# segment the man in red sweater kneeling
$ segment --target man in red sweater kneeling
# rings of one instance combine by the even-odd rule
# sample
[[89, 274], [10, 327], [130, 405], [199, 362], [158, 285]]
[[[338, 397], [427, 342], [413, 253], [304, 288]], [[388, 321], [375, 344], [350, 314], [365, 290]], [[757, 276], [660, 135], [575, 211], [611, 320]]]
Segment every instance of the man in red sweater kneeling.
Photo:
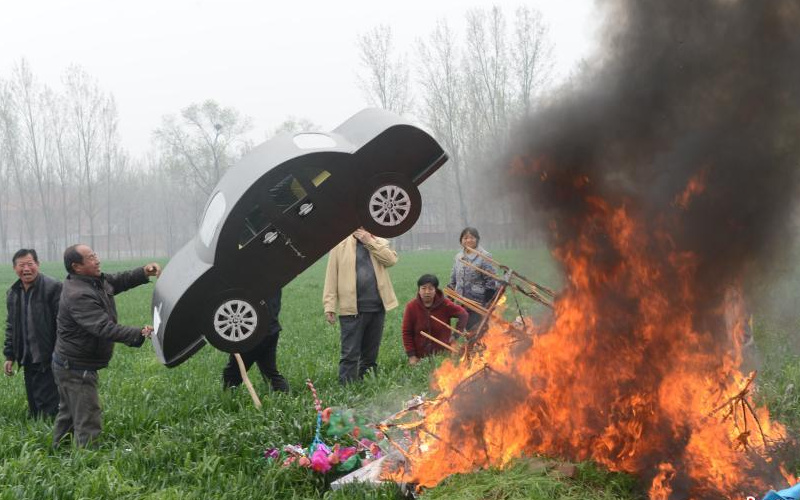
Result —
[[432, 319], [432, 316], [450, 326], [451, 318], [458, 318], [456, 329], [463, 332], [468, 316], [465, 309], [446, 298], [438, 287], [439, 283], [438, 278], [431, 274], [425, 274], [419, 278], [417, 283], [418, 291], [417, 297], [407, 304], [403, 317], [402, 332], [404, 347], [409, 360], [409, 364], [415, 364], [422, 358], [445, 349], [442, 346], [420, 334], [420, 330], [449, 345], [451, 340], [451, 330], [446, 326]]

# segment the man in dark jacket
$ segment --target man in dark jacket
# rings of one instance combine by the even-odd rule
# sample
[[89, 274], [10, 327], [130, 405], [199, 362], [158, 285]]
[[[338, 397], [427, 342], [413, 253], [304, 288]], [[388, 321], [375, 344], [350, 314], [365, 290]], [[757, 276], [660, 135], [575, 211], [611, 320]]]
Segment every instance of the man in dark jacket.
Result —
[[45, 416], [54, 417], [58, 409], [58, 392], [53, 376], [51, 365], [51, 359], [56, 339], [56, 319], [62, 286], [60, 282], [40, 273], [37, 252], [33, 249], [21, 249], [14, 254], [12, 261], [14, 270], [19, 278], [8, 291], [6, 300], [7, 306], [6, 333], [4, 348], [5, 361], [3, 370], [8, 377], [14, 374], [13, 367], [14, 361], [23, 368], [25, 385], [29, 409], [28, 416], [34, 418]]
[[[453, 318], [457, 318], [456, 330], [463, 331], [467, 321], [468, 315], [465, 309], [444, 297], [443, 292], [438, 288], [439, 284], [438, 278], [431, 274], [424, 274], [417, 282], [418, 292], [417, 296], [407, 304], [404, 313], [402, 327], [402, 335], [404, 347], [410, 364], [415, 364], [422, 358], [445, 349], [442, 344], [450, 345], [451, 337], [451, 330], [448, 326]], [[421, 331], [437, 339], [441, 344], [421, 335]]]
[[129, 289], [149, 282], [149, 276], [159, 276], [161, 268], [157, 263], [115, 274], [101, 273], [99, 257], [86, 245], [79, 244], [68, 247], [64, 254], [64, 262], [68, 275], [63, 286], [57, 320], [57, 339], [53, 356], [53, 371], [58, 388], [60, 402], [54, 430], [54, 443], [57, 447], [64, 437], [73, 431], [76, 446], [85, 446], [97, 438], [102, 429], [101, 410], [97, 389], [98, 370], [106, 367], [111, 359], [115, 341], [134, 347], [140, 347], [153, 331], [152, 326], [134, 327], [119, 325], [114, 296]]
[[[249, 351], [240, 354], [246, 370], [249, 370], [253, 363], [257, 364], [264, 380], [269, 383], [274, 391], [283, 392], [289, 392], [289, 384], [278, 370], [276, 357], [279, 335], [282, 329], [278, 318], [281, 307], [281, 289], [267, 301], [268, 315], [268, 334], [262, 342]], [[241, 385], [243, 379], [237, 362], [233, 354], [231, 354], [222, 374], [224, 389]]]

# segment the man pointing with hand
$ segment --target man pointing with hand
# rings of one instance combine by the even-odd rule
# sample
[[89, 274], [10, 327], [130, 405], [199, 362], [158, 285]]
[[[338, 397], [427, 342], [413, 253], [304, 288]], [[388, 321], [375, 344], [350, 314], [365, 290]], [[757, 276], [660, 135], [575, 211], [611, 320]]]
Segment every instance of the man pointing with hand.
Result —
[[135, 327], [119, 325], [114, 295], [149, 282], [149, 276], [159, 276], [162, 268], [156, 263], [151, 263], [139, 268], [115, 274], [101, 273], [99, 258], [88, 245], [79, 244], [68, 247], [64, 253], [64, 262], [68, 275], [63, 284], [57, 320], [57, 337], [53, 359], [53, 372], [59, 394], [59, 407], [54, 430], [54, 445], [58, 446], [64, 437], [73, 432], [76, 446], [85, 446], [98, 438], [102, 427], [102, 412], [97, 391], [98, 371], [107, 366], [112, 356], [115, 342], [120, 342], [132, 347], [140, 347], [153, 331], [152, 326]]

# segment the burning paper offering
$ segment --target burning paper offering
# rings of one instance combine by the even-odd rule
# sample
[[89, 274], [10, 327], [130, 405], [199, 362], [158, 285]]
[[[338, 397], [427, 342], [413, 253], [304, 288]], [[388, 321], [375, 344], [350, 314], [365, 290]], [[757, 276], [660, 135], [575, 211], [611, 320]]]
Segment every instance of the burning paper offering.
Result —
[[498, 167], [508, 181], [508, 193], [528, 201], [525, 220], [546, 239], [563, 274], [563, 285], [552, 301], [552, 313], [524, 326], [526, 338], [499, 314], [492, 315], [480, 337], [434, 372], [432, 386], [438, 395], [394, 428], [410, 432], [409, 444], [398, 443], [408, 463], [401, 479], [430, 487], [450, 475], [503, 464], [523, 455], [541, 455], [575, 461], [591, 460], [611, 470], [635, 474], [652, 499], [756, 498], [796, 482], [783, 468], [784, 451], [795, 447], [786, 429], [753, 400], [760, 379], [743, 367], [743, 346], [749, 342], [747, 295], [770, 276], [770, 267], [784, 252], [796, 207], [800, 158], [800, 8], [796, 2], [611, 0], [602, 4], [608, 21], [599, 32], [602, 49], [571, 82], [516, 131], [509, 153]]

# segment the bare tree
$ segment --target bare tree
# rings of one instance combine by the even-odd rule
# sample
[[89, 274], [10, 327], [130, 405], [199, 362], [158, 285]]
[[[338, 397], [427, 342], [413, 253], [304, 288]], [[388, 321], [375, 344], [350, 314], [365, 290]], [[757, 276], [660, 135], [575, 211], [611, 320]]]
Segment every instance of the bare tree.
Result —
[[22, 163], [20, 148], [20, 131], [12, 93], [10, 89], [10, 85], [6, 82], [0, 90], [0, 118], [3, 122], [3, 140], [5, 147], [5, 158], [9, 175], [13, 179], [17, 189], [16, 193], [21, 210], [22, 222], [19, 226], [19, 240], [35, 240], [35, 228], [29, 208], [28, 197], [23, 195], [27, 190], [27, 175]]
[[8, 251], [8, 227], [9, 199], [10, 195], [9, 188], [10, 181], [8, 173], [8, 150], [4, 116], [5, 112], [3, 105], [6, 101], [3, 97], [5, 90], [5, 83], [0, 79], [0, 251], [4, 256]]
[[118, 132], [118, 116], [114, 96], [107, 96], [100, 117], [102, 136], [102, 159], [104, 171], [106, 195], [106, 254], [111, 255], [112, 237], [112, 208], [114, 204], [112, 200], [115, 179], [121, 176], [125, 169], [127, 157], [121, 150]]
[[469, 108], [471, 131], [470, 144], [473, 150], [471, 156], [475, 159], [488, 151], [492, 153], [502, 147], [509, 123], [510, 88], [509, 81], [509, 59], [505, 19], [499, 7], [495, 6], [488, 10], [470, 10], [467, 15], [466, 51], [464, 61], [467, 93], [470, 104]]
[[202, 193], [207, 197], [225, 171], [238, 157], [237, 145], [244, 146], [243, 136], [252, 128], [250, 118], [241, 115], [235, 108], [223, 108], [213, 100], [208, 100], [201, 104], [193, 104], [182, 110], [180, 120], [174, 116], [165, 116], [162, 120], [162, 126], [154, 132], [156, 138], [169, 165], [176, 170]]
[[142, 224], [143, 214], [146, 210], [146, 205], [143, 200], [150, 199], [145, 190], [148, 185], [152, 185], [157, 179], [153, 176], [148, 175], [122, 148], [116, 148], [115, 157], [113, 163], [113, 181], [108, 184], [108, 191], [111, 202], [107, 208], [109, 222], [108, 237], [115, 236], [112, 247], [116, 252], [116, 259], [132, 258], [143, 243], [141, 238], [148, 232]]
[[28, 177], [33, 182], [43, 220], [46, 245], [45, 258], [52, 259], [56, 253], [55, 244], [55, 227], [52, 205], [53, 170], [49, 153], [50, 146], [46, 115], [48, 96], [52, 91], [39, 85], [36, 81], [27, 62], [23, 59], [15, 66], [10, 88], [15, 110], [20, 124], [20, 157], [22, 164], [29, 173]]
[[432, 131], [434, 136], [443, 143], [450, 156], [456, 187], [456, 192], [462, 225], [466, 225], [468, 220], [467, 206], [465, 202], [462, 176], [464, 165], [464, 131], [466, 127], [466, 111], [463, 98], [464, 84], [458, 64], [460, 55], [453, 34], [446, 22], [440, 21], [427, 41], [418, 41], [419, 67], [422, 103], [421, 115], [426, 124]]
[[[155, 220], [156, 203], [143, 204], [144, 195], [155, 191], [152, 186], [161, 186], [164, 177], [160, 171], [133, 171], [133, 162], [120, 145], [117, 114], [113, 98], [101, 90], [95, 80], [76, 65], [65, 71], [63, 96], [39, 82], [24, 59], [14, 69], [9, 80], [0, 79], [0, 253], [7, 255], [11, 246], [30, 245], [39, 249], [46, 258], [53, 258], [59, 241], [66, 244], [87, 238], [95, 248], [101, 243], [94, 241], [103, 233], [118, 240], [108, 240], [105, 247], [107, 255], [119, 258], [140, 251], [152, 241], [152, 252], [162, 253], [164, 248], [157, 228], [143, 224], [145, 216]], [[180, 238], [184, 237], [184, 229], [195, 221], [197, 206], [182, 211], [187, 215], [172, 222]], [[164, 199], [173, 204], [175, 195], [184, 186], [177, 184], [165, 191]]]
[[366, 33], [359, 36], [358, 45], [361, 61], [366, 73], [358, 76], [364, 94], [370, 105], [395, 112], [402, 115], [411, 109], [412, 102], [408, 64], [404, 55], [395, 57], [391, 27], [387, 25], [379, 25]]
[[8, 178], [6, 164], [4, 160], [5, 156], [5, 149], [2, 141], [0, 141], [0, 254], [4, 255], [8, 253], [8, 206], [9, 208]]
[[[106, 100], [95, 79], [89, 76], [83, 68], [73, 65], [68, 68], [65, 77], [65, 81], [70, 107], [72, 126], [77, 136], [78, 142], [77, 157], [81, 172], [81, 187], [85, 192], [85, 196], [79, 194], [79, 199], [88, 218], [89, 224], [90, 245], [95, 248], [95, 222], [98, 210], [96, 196], [97, 187], [98, 155], [100, 154], [102, 137], [101, 132], [101, 122], [103, 109]], [[79, 223], [83, 219], [79, 217]]]
[[543, 19], [541, 12], [526, 6], [521, 6], [516, 10], [514, 36], [511, 52], [520, 112], [521, 116], [528, 116], [532, 110], [532, 102], [537, 93], [541, 91], [551, 80], [554, 65], [553, 44], [549, 37], [549, 28]]
[[77, 137], [71, 130], [68, 105], [64, 97], [54, 93], [50, 93], [47, 108], [49, 124], [48, 129], [52, 137], [53, 146], [52, 151], [53, 157], [52, 161], [58, 183], [61, 230], [62, 246], [68, 245], [70, 241], [69, 229], [73, 205], [70, 201], [73, 185], [77, 180], [78, 173], [74, 159], [77, 155]]
[[300, 118], [290, 115], [277, 127], [275, 128], [271, 134], [267, 134], [267, 138], [269, 138], [282, 133], [312, 132], [321, 130], [321, 127], [310, 120], [306, 118]]

